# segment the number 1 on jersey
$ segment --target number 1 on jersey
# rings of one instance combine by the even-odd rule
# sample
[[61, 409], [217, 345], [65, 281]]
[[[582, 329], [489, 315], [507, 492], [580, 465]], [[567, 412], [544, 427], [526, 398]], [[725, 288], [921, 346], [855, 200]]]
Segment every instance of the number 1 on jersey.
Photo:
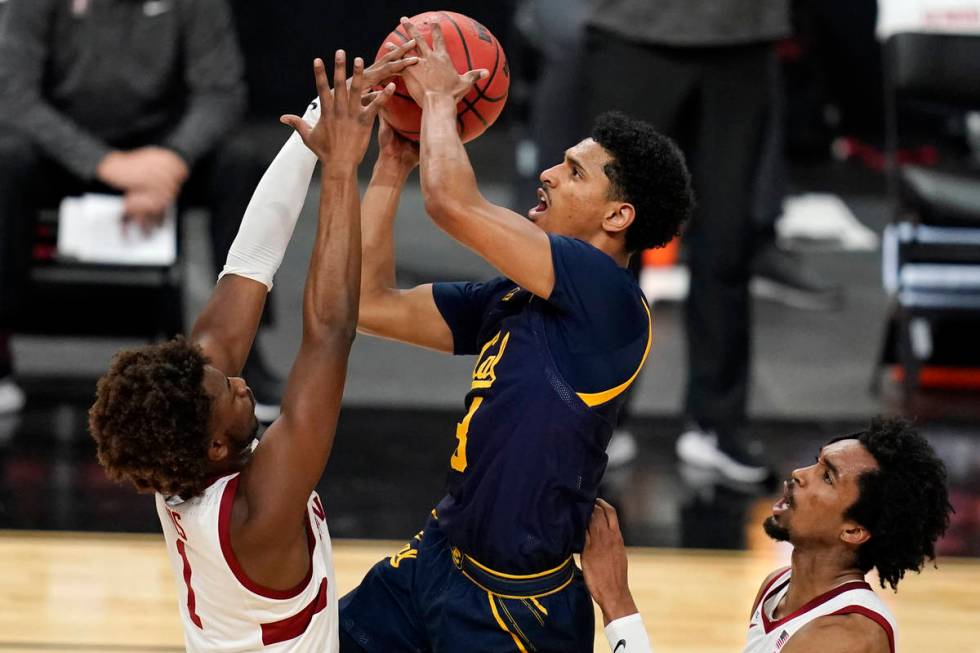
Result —
[[473, 416], [482, 403], [484, 397], [475, 397], [472, 401], [468, 412], [460, 423], [457, 424], [456, 435], [458, 441], [456, 450], [452, 456], [450, 461], [452, 469], [458, 472], [464, 472], [467, 466], [467, 462], [466, 451], [468, 432], [471, 420]]

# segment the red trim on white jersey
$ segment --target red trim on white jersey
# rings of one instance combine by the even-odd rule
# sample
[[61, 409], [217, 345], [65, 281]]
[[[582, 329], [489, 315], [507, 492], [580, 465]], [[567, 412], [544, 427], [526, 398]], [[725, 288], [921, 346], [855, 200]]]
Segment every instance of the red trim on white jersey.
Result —
[[327, 606], [327, 594], [328, 582], [327, 578], [322, 578], [317, 597], [302, 610], [291, 617], [275, 622], [261, 624], [263, 646], [267, 646], [292, 639], [300, 636], [306, 631], [313, 617]]
[[231, 544], [230, 529], [231, 514], [238, 483], [240, 477], [236, 476], [228, 482], [223, 492], [220, 505], [218, 531], [221, 549], [226, 562], [240, 584], [252, 592], [266, 598], [275, 599], [289, 599], [298, 596], [309, 584], [312, 578], [313, 566], [312, 560], [316, 542], [313, 535], [308, 512], [304, 512], [304, 516], [308, 545], [309, 567], [305, 576], [295, 587], [285, 590], [278, 590], [266, 587], [252, 580], [241, 566], [234, 552]]
[[[872, 591], [870, 585], [864, 581], [850, 581], [836, 587], [814, 598], [793, 612], [775, 621], [769, 619], [764, 606], [761, 613], [763, 626], [767, 634], [789, 621], [798, 617], [841, 594], [850, 590], [859, 589], [865, 589]], [[763, 607], [771, 596], [784, 588], [791, 579], [786, 579], [764, 597], [760, 604]]]
[[851, 614], [859, 614], [875, 622], [884, 630], [888, 640], [890, 653], [895, 653], [895, 642], [894, 633], [891, 625], [885, 617], [879, 613], [863, 606], [851, 605], [836, 611], [827, 616]]

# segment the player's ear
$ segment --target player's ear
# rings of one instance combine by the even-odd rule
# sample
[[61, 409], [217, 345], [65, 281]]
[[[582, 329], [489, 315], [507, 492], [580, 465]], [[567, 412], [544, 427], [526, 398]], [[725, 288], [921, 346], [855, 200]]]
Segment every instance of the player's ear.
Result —
[[603, 224], [604, 230], [611, 233], [616, 233], [624, 231], [632, 224], [635, 218], [635, 209], [631, 203], [613, 203], [610, 210], [604, 219]]
[[841, 541], [850, 546], [855, 547], [862, 545], [871, 538], [870, 532], [862, 526], [852, 521], [848, 521], [844, 523], [840, 536]]
[[228, 441], [227, 437], [222, 434], [212, 435], [208, 448], [207, 453], [209, 461], [213, 463], [217, 463], [222, 461], [228, 456], [229, 452]]

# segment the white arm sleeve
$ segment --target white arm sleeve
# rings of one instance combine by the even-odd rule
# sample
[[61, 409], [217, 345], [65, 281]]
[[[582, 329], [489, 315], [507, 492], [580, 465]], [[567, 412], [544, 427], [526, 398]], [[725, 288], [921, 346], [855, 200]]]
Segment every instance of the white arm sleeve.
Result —
[[[298, 134], [294, 132], [288, 139], [259, 182], [244, 213], [238, 233], [228, 252], [225, 264], [218, 278], [231, 274], [249, 278], [265, 284], [271, 291], [274, 276], [280, 265], [306, 198], [310, 182], [317, 160], [316, 155], [305, 146]], [[319, 120], [319, 99], [310, 104], [302, 119], [313, 125]]]
[[605, 628], [605, 632], [610, 649], [614, 653], [653, 653], [640, 613], [636, 613], [611, 621]]

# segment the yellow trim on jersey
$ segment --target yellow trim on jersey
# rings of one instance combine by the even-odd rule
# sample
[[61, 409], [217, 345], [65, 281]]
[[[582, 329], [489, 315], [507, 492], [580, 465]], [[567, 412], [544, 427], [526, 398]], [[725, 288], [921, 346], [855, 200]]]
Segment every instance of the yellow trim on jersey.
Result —
[[543, 615], [548, 616], [548, 612], [546, 608], [534, 597], [530, 597], [529, 599], [537, 608]]
[[509, 574], [496, 571], [482, 564], [469, 555], [464, 554], [467, 560], [482, 570], [492, 575], [502, 578], [518, 580], [525, 580], [538, 578], [558, 572], [573, 561], [571, 556], [559, 565], [552, 569], [538, 573], [522, 575]]
[[464, 570], [459, 570], [468, 580], [487, 593], [505, 599], [529, 599], [546, 597], [561, 591], [567, 587], [574, 579], [574, 574], [565, 582], [561, 585], [553, 589], [546, 592], [529, 596], [527, 595], [520, 595], [500, 594], [488, 588], [475, 579]]
[[652, 345], [652, 316], [648, 305], [643, 301], [643, 305], [648, 317], [648, 341], [640, 363], [633, 375], [623, 383], [615, 387], [605, 391], [594, 393], [575, 393], [587, 406], [592, 407], [606, 403], [624, 392], [632, 383], [638, 375], [646, 361]]
[[501, 618], [496, 607], [494, 600], [494, 595], [488, 591], [487, 594], [492, 613], [500, 628], [511, 636], [515, 643], [518, 649], [522, 653], [527, 653], [527, 651], [518, 637], [508, 629], [506, 625]]

